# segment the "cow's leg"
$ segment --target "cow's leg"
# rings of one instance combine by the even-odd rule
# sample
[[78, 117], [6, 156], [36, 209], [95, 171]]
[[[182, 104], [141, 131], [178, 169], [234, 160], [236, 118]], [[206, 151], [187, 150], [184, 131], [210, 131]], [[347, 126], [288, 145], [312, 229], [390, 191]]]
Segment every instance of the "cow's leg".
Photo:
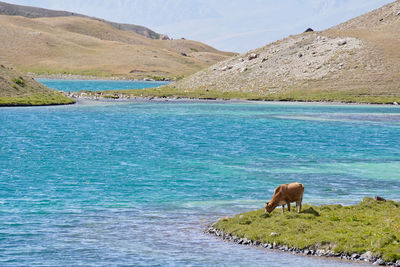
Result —
[[287, 202], [288, 210], [290, 213], [290, 202]]
[[282, 208], [282, 214], [284, 214], [284, 207], [285, 205], [283, 203]]
[[296, 202], [296, 208], [298, 213], [302, 212], [301, 211], [302, 205], [302, 201], [300, 200]]

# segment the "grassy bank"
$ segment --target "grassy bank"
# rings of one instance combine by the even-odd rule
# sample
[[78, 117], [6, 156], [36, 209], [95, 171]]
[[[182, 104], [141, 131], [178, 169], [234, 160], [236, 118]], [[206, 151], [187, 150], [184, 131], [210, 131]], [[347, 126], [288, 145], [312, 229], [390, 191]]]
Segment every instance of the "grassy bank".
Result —
[[39, 83], [30, 77], [26, 76], [12, 68], [7, 67], [3, 65], [0, 65], [0, 106], [25, 106], [48, 105], [52, 105], [71, 104], [75, 103], [75, 100], [66, 97], [62, 94], [54, 90], [50, 89]]
[[53, 105], [57, 105], [74, 104], [76, 101], [63, 96], [64, 95], [57, 93], [53, 93], [55, 94], [35, 94], [23, 96], [7, 97], [0, 97], [0, 106], [36, 106]]
[[283, 216], [280, 209], [276, 209], [270, 214], [265, 214], [264, 209], [240, 214], [232, 218], [225, 218], [218, 221], [215, 228], [239, 237], [263, 243], [274, 243], [302, 249], [321, 249], [330, 250], [336, 253], [363, 253], [370, 250], [376, 257], [381, 257], [386, 261], [395, 261], [400, 259], [400, 202], [389, 201], [385, 202], [376, 201], [371, 198], [365, 198], [360, 204], [351, 206], [331, 205], [314, 206], [304, 205], [302, 213], [286, 212]]
[[[230, 91], [210, 90], [184, 90], [176, 88], [172, 86], [162, 86], [162, 87], [147, 89], [122, 90], [112, 91], [106, 91], [102, 94], [115, 95], [121, 95], [133, 97], [147, 97], [170, 98], [182, 98], [205, 99], [215, 99], [230, 100], [234, 99], [247, 100], [270, 101], [289, 101], [312, 102], [331, 102], [354, 103], [388, 104], [392, 104], [395, 102], [400, 103], [400, 96], [384, 95], [375, 95], [370, 92], [364, 90], [342, 91], [316, 90], [295, 90], [283, 93], [267, 94], [256, 92]], [[91, 93], [94, 95], [97, 93]]]

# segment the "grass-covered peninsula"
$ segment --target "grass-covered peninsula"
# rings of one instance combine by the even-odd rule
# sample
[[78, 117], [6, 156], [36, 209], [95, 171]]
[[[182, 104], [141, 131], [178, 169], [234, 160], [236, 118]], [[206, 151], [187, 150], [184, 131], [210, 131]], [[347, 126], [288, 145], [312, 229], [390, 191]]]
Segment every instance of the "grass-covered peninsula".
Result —
[[375, 94], [365, 90], [357, 90], [337, 92], [326, 90], [294, 90], [286, 92], [270, 94], [269, 93], [251, 92], [241, 91], [237, 92], [231, 91], [224, 91], [209, 89], [189, 89], [187, 90], [174, 87], [174, 85], [167, 85], [162, 87], [145, 89], [119, 90], [96, 92], [87, 91], [71, 94], [77, 97], [82, 95], [86, 97], [95, 97], [112, 99], [147, 98], [162, 98], [169, 99], [173, 98], [196, 99], [236, 100], [274, 101], [287, 101], [310, 102], [329, 102], [352, 103], [383, 104], [393, 104], [400, 103], [400, 96], [380, 94]]
[[0, 106], [27, 106], [48, 105], [75, 104], [75, 100], [68, 98], [56, 91], [48, 88], [32, 79], [13, 69], [0, 64]]
[[350, 206], [334, 205], [323, 205], [319, 206], [309, 205], [304, 205], [301, 214], [294, 211], [282, 213], [280, 209], [276, 209], [270, 214], [266, 214], [263, 209], [237, 215], [232, 218], [227, 217], [219, 220], [215, 225], [215, 229], [236, 237], [254, 241], [258, 244], [262, 243], [280, 245], [303, 250], [321, 250], [328, 251], [333, 254], [350, 255], [357, 253], [357, 255], [370, 251], [371, 255], [387, 262], [395, 262], [400, 259], [400, 202], [390, 201], [378, 201], [367, 197], [359, 204]]

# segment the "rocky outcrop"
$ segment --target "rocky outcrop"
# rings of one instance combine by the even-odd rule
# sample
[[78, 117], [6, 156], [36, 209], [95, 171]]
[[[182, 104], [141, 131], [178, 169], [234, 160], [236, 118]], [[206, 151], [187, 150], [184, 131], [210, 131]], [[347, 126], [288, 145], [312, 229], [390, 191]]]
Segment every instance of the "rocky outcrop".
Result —
[[177, 83], [176, 88], [184, 90], [215, 90], [225, 92], [250, 93], [267, 98], [276, 95], [294, 95], [298, 94], [305, 95], [320, 91], [325, 95], [332, 96], [347, 95], [345, 96], [400, 97], [400, 51], [398, 47], [400, 36], [398, 29], [400, 25], [400, 18], [397, 14], [400, 9], [400, 0], [325, 31], [314, 31], [308, 30], [302, 34], [291, 36], [216, 64]]

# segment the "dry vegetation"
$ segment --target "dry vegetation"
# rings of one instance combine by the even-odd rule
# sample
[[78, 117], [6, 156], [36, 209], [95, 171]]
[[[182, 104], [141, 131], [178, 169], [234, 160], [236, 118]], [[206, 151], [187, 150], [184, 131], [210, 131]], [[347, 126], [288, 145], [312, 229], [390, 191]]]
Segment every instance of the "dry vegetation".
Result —
[[367, 102], [380, 103], [400, 100], [400, 0], [379, 9], [322, 32], [305, 33], [289, 37], [249, 52], [218, 63], [179, 82], [174, 85], [175, 91], [184, 91], [187, 95], [205, 94], [216, 91], [232, 96], [249, 95], [255, 99], [278, 100], [317, 101]]
[[3, 65], [0, 65], [0, 106], [15, 106], [46, 105], [69, 104], [75, 103], [75, 101], [65, 97], [60, 93], [50, 89], [37, 82], [31, 78], [23, 75], [15, 70], [8, 68]]
[[210, 65], [227, 58], [234, 54], [222, 52], [204, 44], [188, 40], [154, 40], [132, 32], [119, 30], [99, 20], [81, 17], [75, 17], [29, 18], [3, 15], [0, 19], [0, 48], [0, 62], [7, 65], [13, 66], [22, 71], [38, 74], [73, 74], [109, 77], [114, 76], [121, 76], [135, 78], [140, 78], [152, 75], [167, 77], [172, 77], [191, 74]]

